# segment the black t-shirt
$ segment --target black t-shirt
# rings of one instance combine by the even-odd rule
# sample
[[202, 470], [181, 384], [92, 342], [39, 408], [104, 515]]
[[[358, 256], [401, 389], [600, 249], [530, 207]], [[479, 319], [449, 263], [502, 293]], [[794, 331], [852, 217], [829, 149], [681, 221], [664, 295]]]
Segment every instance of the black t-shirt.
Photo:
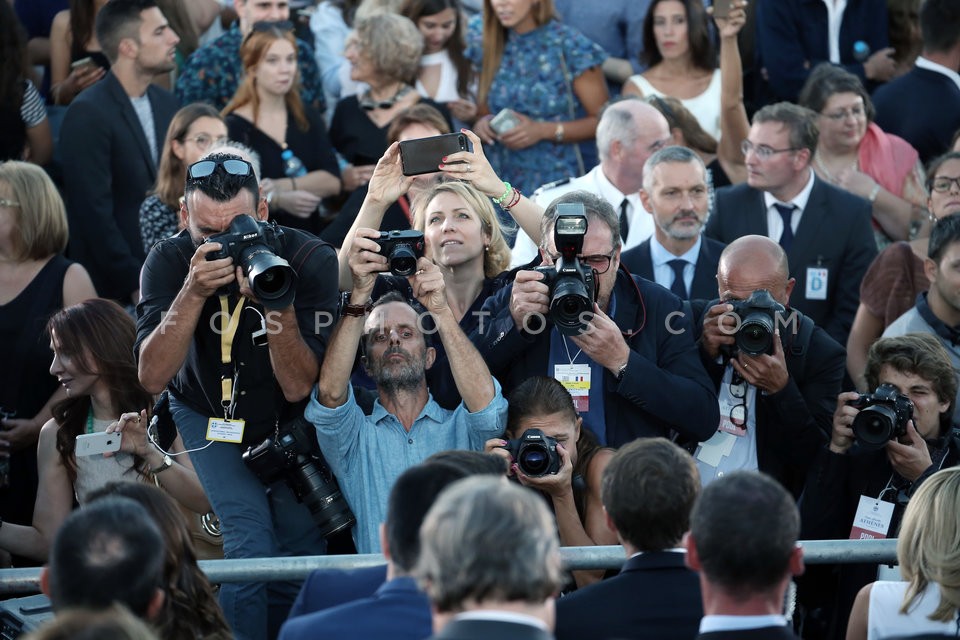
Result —
[[[332, 247], [301, 231], [282, 227], [280, 257], [287, 260], [298, 274], [294, 306], [301, 335], [308, 346], [321, 362], [336, 318], [338, 294], [337, 257]], [[287, 403], [274, 377], [268, 347], [254, 345], [253, 334], [262, 328], [264, 308], [248, 302], [242, 311], [231, 354], [232, 363], [238, 373], [235, 389], [236, 405], [234, 417], [246, 420], [243, 442], [256, 443], [272, 431], [277, 420], [284, 421], [293, 417], [299, 410]], [[215, 295], [207, 299], [201, 313], [183, 365], [168, 386], [175, 397], [202, 414], [223, 418], [224, 412], [221, 403], [221, 375], [224, 370], [221, 361], [220, 330], [221, 326], [219, 297]], [[141, 300], [138, 306], [138, 332], [135, 352], [139, 354], [140, 345], [153, 332], [183, 286], [196, 247], [186, 229], [176, 236], [159, 242], [147, 257], [141, 275]], [[267, 313], [267, 331], [279, 328], [278, 320]], [[239, 299], [238, 293], [229, 295], [229, 311], [233, 311]]]

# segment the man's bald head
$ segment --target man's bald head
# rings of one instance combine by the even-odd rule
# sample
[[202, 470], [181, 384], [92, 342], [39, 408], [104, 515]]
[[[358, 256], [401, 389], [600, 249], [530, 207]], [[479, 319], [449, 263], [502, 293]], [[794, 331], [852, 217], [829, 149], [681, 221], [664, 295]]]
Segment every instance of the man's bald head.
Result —
[[753, 290], [766, 289], [782, 304], [788, 304], [789, 295], [793, 288], [794, 280], [789, 277], [789, 266], [787, 257], [781, 246], [765, 236], [749, 235], [736, 239], [724, 249], [720, 257], [717, 276], [721, 299], [746, 299]]

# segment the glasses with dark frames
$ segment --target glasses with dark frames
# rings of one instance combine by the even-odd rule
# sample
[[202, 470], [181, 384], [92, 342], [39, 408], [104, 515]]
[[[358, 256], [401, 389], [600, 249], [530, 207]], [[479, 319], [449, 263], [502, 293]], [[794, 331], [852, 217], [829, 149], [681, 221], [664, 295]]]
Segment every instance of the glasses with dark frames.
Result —
[[734, 426], [745, 430], [747, 425], [747, 411], [746, 400], [747, 384], [744, 378], [734, 369], [732, 375], [729, 385], [729, 391], [731, 396], [741, 402], [734, 406], [730, 409], [729, 419]]

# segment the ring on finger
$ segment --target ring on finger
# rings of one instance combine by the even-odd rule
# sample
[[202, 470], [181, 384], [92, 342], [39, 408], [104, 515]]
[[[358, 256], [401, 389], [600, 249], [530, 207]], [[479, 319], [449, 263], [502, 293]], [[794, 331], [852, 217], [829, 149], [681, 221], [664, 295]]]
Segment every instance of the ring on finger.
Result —
[[466, 166], [466, 172], [472, 172], [472, 167], [471, 163], [467, 163]]

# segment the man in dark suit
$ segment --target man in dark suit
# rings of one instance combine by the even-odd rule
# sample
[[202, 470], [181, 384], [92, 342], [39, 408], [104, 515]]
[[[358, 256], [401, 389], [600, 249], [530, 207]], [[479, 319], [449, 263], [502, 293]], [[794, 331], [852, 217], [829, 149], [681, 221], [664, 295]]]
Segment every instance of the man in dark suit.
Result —
[[876, 109], [876, 122], [884, 131], [904, 138], [916, 149], [925, 164], [937, 156], [948, 150], [953, 133], [960, 127], [960, 19], [960, 6], [953, 0], [926, 0], [920, 7], [920, 24], [923, 42], [922, 52], [911, 71], [879, 88], [873, 96], [873, 102]]
[[818, 132], [815, 113], [791, 103], [776, 103], [756, 112], [748, 139], [743, 143], [749, 182], [717, 191], [716, 210], [706, 225], [706, 235], [728, 244], [743, 235], [764, 235], [778, 242], [786, 251], [797, 292], [791, 300], [792, 306], [823, 328], [841, 345], [845, 345], [858, 306], [860, 281], [877, 252], [871, 224], [871, 205], [869, 201], [839, 189], [817, 178], [809, 165], [817, 146]]
[[414, 573], [429, 597], [434, 617], [435, 640], [553, 640], [554, 597], [563, 582], [555, 518], [537, 493], [501, 477], [473, 476], [459, 481], [444, 491], [430, 510], [420, 530], [420, 556]]
[[380, 528], [381, 546], [388, 561], [386, 579], [373, 596], [288, 620], [281, 630], [279, 640], [293, 640], [320, 637], [332, 640], [362, 638], [368, 640], [421, 640], [432, 632], [430, 606], [425, 594], [419, 590], [410, 573], [418, 558], [420, 549], [419, 530], [427, 512], [443, 489], [467, 475], [466, 471], [446, 463], [426, 462], [408, 469], [398, 477], [390, 492], [386, 522]]
[[670, 146], [658, 151], [648, 159], [644, 167], [644, 185], [640, 192], [641, 203], [654, 220], [654, 235], [621, 255], [621, 262], [633, 274], [660, 284], [682, 299], [712, 299], [716, 293], [716, 267], [724, 244], [703, 236], [701, 232], [708, 216], [710, 205], [705, 166], [697, 154], [686, 147]]
[[656, 638], [662, 640], [687, 640], [696, 634], [703, 611], [697, 575], [685, 566], [681, 540], [689, 525], [690, 512], [700, 489], [699, 474], [689, 454], [677, 445], [663, 438], [639, 439], [620, 448], [604, 470], [601, 491], [608, 525], [617, 535], [628, 557], [619, 575], [579, 590], [557, 602], [557, 640], [599, 640]]
[[794, 499], [779, 483], [762, 473], [753, 471], [737, 471], [716, 480], [705, 488], [695, 504], [691, 517], [691, 527], [685, 541], [687, 566], [699, 573], [705, 615], [701, 621], [698, 640], [787, 640], [796, 638], [783, 613], [784, 594], [792, 577], [802, 574], [804, 568], [802, 547], [796, 545], [801, 521]]
[[[830, 432], [836, 396], [841, 390], [845, 364], [845, 350], [811, 320], [789, 306], [795, 282], [790, 276], [786, 255], [779, 245], [765, 236], [745, 236], [732, 242], [722, 253], [717, 278], [720, 296], [701, 314], [701, 305], [694, 304], [694, 326], [701, 331], [698, 340], [702, 361], [718, 392], [721, 420], [712, 438], [696, 446], [695, 453], [703, 485], [736, 469], [758, 470], [770, 474], [798, 498], [810, 467]], [[738, 349], [738, 330], [754, 311], [746, 308], [737, 313], [732, 303], [749, 300], [760, 290], [768, 291], [772, 300], [784, 307], [772, 316], [774, 333], [768, 347], [757, 354]]]
[[594, 313], [575, 314], [570, 324], [573, 335], [561, 334], [550, 311], [550, 289], [539, 271], [518, 271], [514, 284], [506, 287], [485, 302], [482, 313], [491, 315], [471, 336], [507, 396], [527, 377], [547, 375], [566, 383], [585, 425], [605, 444], [617, 447], [638, 437], [667, 436], [674, 430], [691, 441], [709, 439], [719, 419], [714, 392], [700, 362], [691, 333], [692, 328], [679, 299], [665, 289], [619, 269], [621, 242], [618, 217], [607, 200], [581, 190], [558, 197], [545, 211], [544, 262], [551, 266], [558, 258], [554, 227], [560, 208], [580, 204], [588, 223], [577, 261], [597, 273]]
[[145, 256], [139, 230], [139, 207], [156, 179], [157, 165], [167, 128], [178, 106], [174, 96], [150, 83], [157, 74], [169, 72], [174, 68], [175, 47], [179, 39], [153, 0], [110, 0], [96, 16], [96, 35], [104, 53], [111, 61], [111, 69], [102, 81], [84, 91], [72, 102], [65, 115], [60, 136], [66, 203], [71, 232], [69, 255], [87, 268], [100, 295], [126, 304], [137, 303], [139, 296], [139, 273]]

